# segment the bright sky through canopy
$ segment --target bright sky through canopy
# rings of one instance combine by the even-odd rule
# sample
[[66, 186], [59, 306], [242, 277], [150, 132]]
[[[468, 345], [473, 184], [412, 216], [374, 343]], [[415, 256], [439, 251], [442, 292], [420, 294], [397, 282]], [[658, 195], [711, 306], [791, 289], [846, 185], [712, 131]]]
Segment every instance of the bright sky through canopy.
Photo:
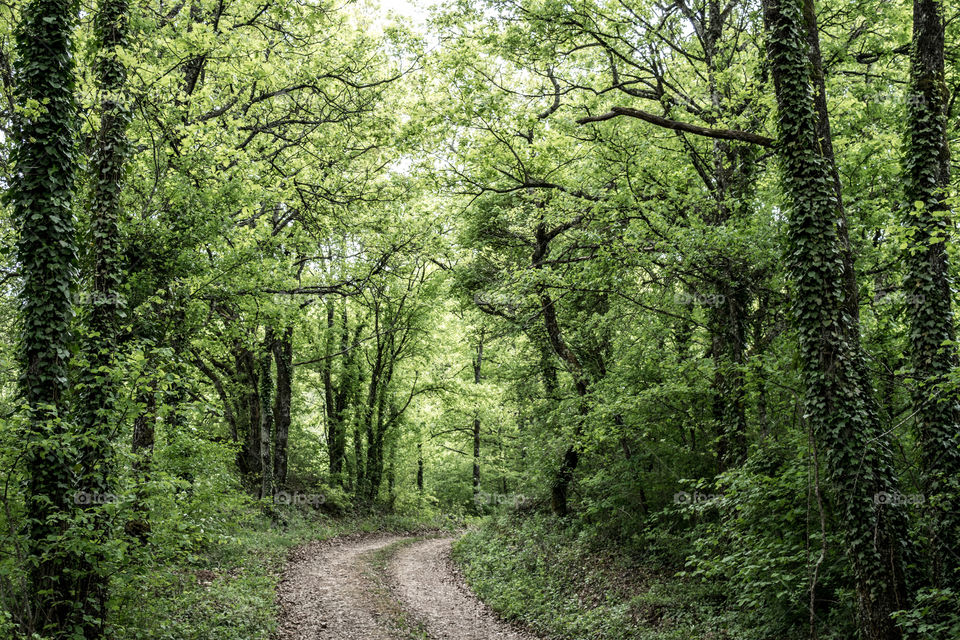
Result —
[[431, 3], [427, 0], [416, 0], [412, 2], [408, 0], [380, 0], [380, 5], [383, 13], [393, 12], [418, 22], [425, 20], [427, 16], [426, 6]]

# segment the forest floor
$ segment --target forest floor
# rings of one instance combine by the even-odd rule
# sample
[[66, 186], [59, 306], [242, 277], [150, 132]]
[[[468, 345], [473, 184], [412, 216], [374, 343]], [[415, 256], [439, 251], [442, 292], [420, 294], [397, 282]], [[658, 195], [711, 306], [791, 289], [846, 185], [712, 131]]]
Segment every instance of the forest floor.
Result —
[[278, 599], [281, 610], [278, 640], [393, 640], [420, 639], [443, 640], [536, 640], [533, 636], [502, 621], [475, 597], [449, 557], [453, 538], [446, 534], [425, 537], [376, 534], [359, 534], [306, 544], [295, 549], [278, 588]]

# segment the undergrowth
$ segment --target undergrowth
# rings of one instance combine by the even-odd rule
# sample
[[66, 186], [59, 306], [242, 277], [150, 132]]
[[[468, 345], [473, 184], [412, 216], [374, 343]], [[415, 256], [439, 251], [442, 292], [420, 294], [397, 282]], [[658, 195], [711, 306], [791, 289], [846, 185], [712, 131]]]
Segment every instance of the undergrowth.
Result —
[[567, 523], [547, 515], [503, 515], [485, 521], [462, 537], [454, 546], [454, 558], [477, 595], [505, 618], [515, 620], [540, 634], [563, 640], [689, 640], [696, 638], [718, 640], [737, 637], [735, 627], [718, 605], [719, 595], [709, 585], [676, 577], [672, 571], [644, 566], [641, 558], [622, 551], [603, 550], [594, 537], [574, 523]]
[[249, 513], [243, 521], [207, 540], [192, 552], [173, 557], [152, 557], [148, 549], [136, 572], [117, 577], [116, 606], [110, 637], [119, 640], [207, 640], [213, 638], [236, 640], [270, 640], [275, 632], [278, 613], [275, 600], [275, 591], [289, 551], [293, 547], [311, 540], [323, 540], [352, 533], [394, 532], [399, 533], [452, 527], [445, 518], [376, 514], [335, 518], [296, 507], [282, 507], [269, 514]]

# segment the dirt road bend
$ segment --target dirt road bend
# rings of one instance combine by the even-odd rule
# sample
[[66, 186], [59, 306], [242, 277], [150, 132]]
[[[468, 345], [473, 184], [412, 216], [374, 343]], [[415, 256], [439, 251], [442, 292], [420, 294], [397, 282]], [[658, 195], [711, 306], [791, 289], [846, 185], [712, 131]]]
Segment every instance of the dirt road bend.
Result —
[[278, 588], [278, 601], [281, 611], [277, 640], [408, 640], [414, 638], [434, 640], [536, 640], [535, 636], [520, 631], [502, 621], [476, 598], [455, 569], [450, 556], [452, 537], [375, 536], [351, 536], [305, 545], [295, 551]]

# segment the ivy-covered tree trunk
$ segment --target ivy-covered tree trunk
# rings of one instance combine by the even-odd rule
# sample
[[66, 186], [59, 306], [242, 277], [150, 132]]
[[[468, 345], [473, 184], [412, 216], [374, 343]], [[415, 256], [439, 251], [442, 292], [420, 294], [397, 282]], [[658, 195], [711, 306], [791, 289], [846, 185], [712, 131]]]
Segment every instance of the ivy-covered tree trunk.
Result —
[[713, 409], [717, 436], [716, 454], [718, 471], [722, 472], [743, 462], [747, 455], [746, 385], [744, 372], [746, 345], [745, 335], [747, 294], [743, 287], [735, 284], [733, 275], [727, 270], [730, 279], [719, 287], [716, 302], [709, 312], [711, 336], [711, 350], [714, 362], [714, 378], [712, 384], [714, 395]]
[[247, 475], [252, 491], [258, 491], [261, 477], [261, 442], [260, 438], [261, 404], [259, 396], [259, 379], [257, 361], [252, 351], [245, 346], [239, 344], [235, 346], [234, 358], [236, 367], [236, 378], [240, 388], [240, 400], [237, 411], [238, 429], [242, 435], [243, 441], [242, 462], [241, 469]]
[[[480, 491], [481, 479], [480, 457], [481, 455], [481, 421], [479, 416], [475, 416], [473, 422], [472, 434], [473, 440], [473, 460], [472, 479], [473, 495], [475, 500]], [[484, 335], [485, 331], [481, 328], [476, 350], [476, 356], [473, 361], [474, 381], [475, 386], [481, 384], [481, 374], [483, 354]]]
[[[347, 434], [347, 410], [356, 400], [360, 392], [356, 362], [363, 325], [358, 326], [351, 342], [347, 304], [345, 299], [341, 306], [340, 319], [341, 323], [339, 348], [342, 359], [339, 377], [334, 381], [332, 359], [332, 337], [327, 346], [327, 356], [320, 367], [324, 385], [326, 428], [331, 482], [343, 486], [348, 478], [345, 474]], [[330, 336], [335, 326], [334, 318], [335, 312], [333, 303], [328, 303], [327, 312], [327, 328]]]
[[259, 364], [259, 383], [260, 417], [259, 426], [260, 482], [259, 494], [262, 499], [272, 497], [274, 488], [273, 483], [272, 435], [273, 419], [272, 396], [273, 396], [272, 357], [274, 338], [272, 332], [268, 330]]
[[362, 381], [359, 367], [357, 363], [361, 328], [357, 328], [348, 356], [343, 363], [340, 386], [335, 397], [335, 418], [338, 425], [334, 440], [331, 444], [332, 449], [331, 454], [336, 462], [331, 472], [341, 486], [352, 476], [344, 467], [349, 463], [347, 455], [347, 435], [348, 419], [347, 408], [355, 405], [361, 394]]
[[367, 437], [366, 470], [366, 486], [365, 497], [368, 502], [374, 502], [379, 495], [382, 482], [384, 467], [384, 446], [386, 431], [391, 423], [391, 417], [389, 412], [388, 403], [394, 368], [392, 342], [388, 336], [387, 361], [386, 368], [379, 377], [379, 383], [375, 392], [376, 401], [369, 418]]
[[876, 423], [876, 413], [871, 406], [873, 392], [858, 369], [861, 356], [856, 319], [848, 313], [848, 294], [844, 280], [844, 248], [837, 228], [842, 219], [841, 205], [829, 164], [821, 154], [809, 66], [809, 48], [802, 9], [796, 0], [764, 0], [768, 58], [776, 89], [783, 182], [790, 208], [788, 222], [788, 269], [794, 284], [794, 309], [806, 394], [806, 411], [842, 520], [847, 554], [854, 571], [862, 636], [869, 640], [892, 640], [902, 636], [890, 614], [906, 605], [906, 591], [900, 550], [906, 537], [903, 516], [881, 496], [897, 493], [897, 482], [887, 458], [887, 443]]
[[[363, 500], [367, 500], [371, 494], [371, 489], [376, 461], [375, 451], [377, 446], [376, 435], [376, 423], [382, 384], [381, 379], [383, 368], [383, 346], [378, 339], [377, 351], [371, 367], [371, 375], [367, 390], [366, 401], [362, 408], [362, 429], [365, 435], [366, 450], [365, 455], [358, 455], [357, 459], [358, 467], [356, 495]], [[374, 330], [378, 331], [379, 325], [375, 325]], [[363, 466], [359, 465], [362, 458]]]
[[[587, 384], [583, 365], [564, 339], [562, 333], [554, 301], [545, 288], [541, 286], [538, 293], [548, 341], [554, 352], [567, 366], [574, 378], [574, 386], [579, 400], [581, 420], [585, 417], [587, 410], [586, 402]], [[579, 453], [577, 443], [571, 443], [566, 448], [551, 487], [551, 508], [556, 515], [565, 516], [568, 512], [568, 493], [576, 469], [579, 464]], [[541, 222], [535, 232], [535, 246], [532, 258], [534, 267], [540, 269], [549, 252], [549, 244], [552, 236]], [[582, 423], [578, 420], [574, 436], [579, 439]]]
[[[123, 316], [122, 273], [119, 219], [121, 211], [122, 183], [128, 149], [126, 132], [130, 116], [124, 97], [126, 70], [120, 59], [120, 50], [126, 44], [128, 11], [127, 0], [101, 0], [95, 18], [95, 36], [99, 46], [95, 62], [99, 107], [100, 124], [91, 159], [91, 182], [90, 223], [88, 244], [93, 266], [92, 288], [86, 320], [84, 348], [87, 365], [80, 376], [81, 386], [77, 412], [80, 434], [81, 490], [91, 495], [104, 496], [111, 494], [113, 413], [116, 391], [113, 378], [120, 320]], [[83, 557], [78, 598], [84, 603], [85, 613], [82, 624], [85, 638], [100, 637], [105, 619], [109, 576], [102, 573], [105, 569], [103, 553], [107, 525], [95, 500], [88, 507], [94, 515], [95, 540]]]
[[417, 442], [417, 465], [416, 484], [418, 493], [422, 495], [424, 488], [424, 463], [422, 447], [422, 442]]
[[396, 438], [391, 438], [388, 446], [387, 465], [387, 491], [388, 499], [387, 506], [388, 510], [392, 512], [395, 507], [397, 497], [396, 490], [396, 466], [397, 444]]
[[365, 471], [366, 463], [364, 459], [364, 428], [360, 420], [355, 420], [353, 427], [353, 457], [350, 462], [353, 464], [354, 472], [351, 476], [354, 484], [353, 489], [354, 495], [360, 496], [363, 490], [365, 479]]
[[274, 407], [275, 440], [274, 449], [274, 482], [277, 488], [284, 488], [287, 480], [288, 466], [288, 451], [289, 429], [291, 422], [292, 385], [293, 375], [293, 327], [289, 326], [284, 332], [274, 343], [273, 350], [274, 359], [276, 364], [276, 395]]
[[[125, 532], [132, 537], [136, 538], [142, 543], [146, 542], [151, 528], [149, 511], [146, 504], [145, 485], [150, 479], [155, 441], [155, 429], [157, 417], [156, 392], [153, 388], [141, 392], [139, 400], [143, 405], [143, 411], [134, 419], [131, 446], [133, 457], [132, 469], [136, 484], [134, 507], [135, 517], [125, 525]], [[156, 382], [151, 382], [149, 386], [153, 386]]]
[[913, 41], [904, 173], [905, 193], [904, 219], [909, 236], [905, 290], [910, 312], [910, 337], [915, 388], [916, 429], [921, 451], [923, 488], [930, 518], [929, 535], [933, 586], [960, 588], [960, 560], [955, 552], [960, 533], [960, 406], [957, 395], [944, 385], [951, 371], [960, 364], [952, 343], [955, 338], [951, 283], [946, 246], [952, 225], [946, 197], [950, 178], [950, 156], [947, 141], [947, 87], [945, 81], [944, 48], [945, 42], [943, 4], [942, 0], [914, 0]]
[[76, 613], [68, 551], [64, 550], [63, 537], [75, 512], [72, 468], [76, 461], [65, 441], [63, 396], [67, 385], [66, 357], [69, 352], [70, 297], [76, 250], [73, 214], [74, 183], [77, 160], [75, 153], [76, 105], [74, 95], [75, 79], [71, 36], [79, 7], [71, 0], [31, 0], [24, 5], [16, 35], [17, 53], [16, 65], [18, 113], [14, 151], [15, 170], [9, 194], [18, 228], [17, 255], [21, 280], [20, 388], [30, 414], [24, 439], [23, 463], [26, 475], [26, 515], [32, 619], [25, 630], [62, 638], [70, 629], [69, 619]]
[[335, 311], [333, 303], [328, 301], [326, 305], [326, 326], [327, 330], [326, 349], [326, 358], [320, 362], [321, 377], [324, 387], [325, 428], [329, 461], [328, 465], [331, 482], [335, 482], [340, 475], [343, 462], [343, 452], [337, 450], [340, 432], [344, 427], [338, 419], [336, 408], [336, 401], [333, 377], [332, 351], [331, 346], [333, 342], [332, 335], [335, 325]]
[[368, 433], [366, 460], [367, 467], [366, 472], [366, 486], [364, 494], [364, 499], [369, 503], [376, 501], [379, 495], [382, 481], [383, 469], [383, 438], [380, 425], [374, 425], [374, 430]]

